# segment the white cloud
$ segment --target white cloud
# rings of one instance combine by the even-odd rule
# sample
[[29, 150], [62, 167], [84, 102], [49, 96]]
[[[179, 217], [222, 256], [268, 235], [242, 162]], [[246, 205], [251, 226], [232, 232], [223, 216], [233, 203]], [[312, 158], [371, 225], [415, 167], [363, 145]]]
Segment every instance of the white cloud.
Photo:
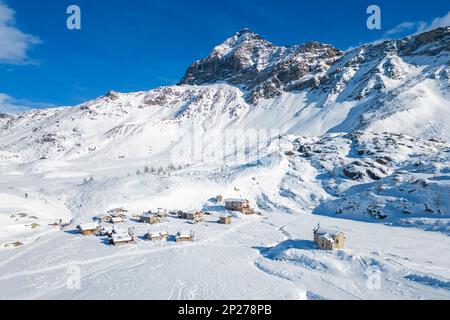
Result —
[[24, 106], [10, 96], [6, 94], [2, 93], [0, 93], [0, 113], [15, 113], [23, 111], [27, 109], [28, 108]]
[[386, 32], [385, 35], [391, 35], [401, 33], [403, 32], [412, 30], [416, 28], [416, 24], [418, 23], [412, 22], [403, 22], [392, 29]]
[[445, 27], [450, 26], [450, 10], [445, 16], [438, 18], [434, 19], [428, 26], [426, 24], [424, 27], [425, 30], [417, 30], [419, 31], [423, 31], [435, 29], [441, 27]]
[[0, 93], [0, 113], [18, 113], [26, 111], [31, 109], [46, 108], [51, 108], [56, 106], [50, 103], [37, 103], [22, 99], [17, 99], [9, 95], [4, 93]]
[[0, 0], [0, 63], [13, 64], [26, 64], [31, 62], [27, 53], [31, 46], [40, 42], [39, 38], [30, 34], [26, 34], [16, 28], [14, 17], [15, 13], [13, 10]]
[[415, 34], [435, 29], [441, 27], [445, 27], [450, 26], [450, 10], [445, 16], [436, 18], [432, 22], [428, 23], [423, 21], [415, 22], [404, 22], [389, 30], [385, 34], [385, 36], [389, 36], [406, 32], [408, 32], [411, 34]]

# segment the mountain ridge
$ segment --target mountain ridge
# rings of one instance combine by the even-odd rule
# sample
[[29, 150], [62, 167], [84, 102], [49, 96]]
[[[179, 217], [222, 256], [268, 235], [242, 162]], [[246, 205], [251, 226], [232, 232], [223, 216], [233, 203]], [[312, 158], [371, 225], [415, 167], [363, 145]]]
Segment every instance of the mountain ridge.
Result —
[[[77, 157], [99, 152], [110, 140], [112, 132], [137, 135], [146, 131], [163, 132], [171, 128], [169, 141], [179, 141], [179, 137], [195, 128], [202, 131], [250, 128], [265, 129], [278, 128], [281, 134], [316, 136], [336, 132], [351, 132], [356, 130], [404, 132], [412, 136], [450, 140], [450, 110], [449, 106], [450, 94], [449, 84], [450, 64], [450, 28], [440, 28], [419, 35], [360, 47], [346, 52], [339, 51], [332, 46], [311, 42], [300, 46], [277, 47], [248, 29], [242, 30], [215, 48], [207, 58], [197, 61], [187, 69], [186, 74], [178, 85], [158, 88], [148, 91], [124, 94], [113, 91], [103, 96], [75, 107], [33, 110], [19, 114], [0, 117], [0, 148], [5, 151], [27, 155], [28, 159], [47, 157]], [[147, 149], [144, 137], [128, 136], [134, 146], [139, 140], [137, 149]], [[122, 131], [123, 126], [137, 129]], [[203, 72], [209, 68], [215, 72]]]

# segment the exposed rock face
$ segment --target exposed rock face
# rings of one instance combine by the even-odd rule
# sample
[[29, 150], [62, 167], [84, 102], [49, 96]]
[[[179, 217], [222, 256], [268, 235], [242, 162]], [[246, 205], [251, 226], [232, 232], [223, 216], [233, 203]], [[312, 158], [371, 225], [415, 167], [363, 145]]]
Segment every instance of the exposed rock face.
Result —
[[364, 177], [364, 173], [361, 171], [360, 171], [358, 167], [354, 165], [353, 165], [346, 167], [343, 171], [344, 175], [350, 179], [354, 180], [358, 180], [363, 178]]
[[444, 51], [450, 51], [450, 27], [446, 27], [444, 28], [440, 28], [427, 32], [411, 37], [401, 40], [397, 40], [396, 43], [399, 49], [399, 53], [405, 55], [425, 55], [432, 56], [437, 55]]
[[321, 44], [316, 42], [311, 42], [303, 45], [288, 47], [275, 46], [249, 30], [245, 29], [228, 39], [221, 45], [217, 46], [207, 58], [193, 63], [188, 69], [180, 84], [201, 85], [222, 82], [242, 86], [248, 91], [248, 99], [254, 102], [261, 98], [268, 98], [276, 96], [285, 91], [300, 89], [317, 86], [320, 82], [319, 78], [323, 75], [334, 61], [341, 56], [342, 52], [330, 45]]

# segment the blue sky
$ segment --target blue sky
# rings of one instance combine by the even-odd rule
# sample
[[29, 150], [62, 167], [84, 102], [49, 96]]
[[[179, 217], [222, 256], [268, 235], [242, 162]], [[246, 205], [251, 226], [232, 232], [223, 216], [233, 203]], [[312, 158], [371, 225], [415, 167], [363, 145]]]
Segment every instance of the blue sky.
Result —
[[[386, 0], [381, 1], [349, 0], [336, 1], [326, 0], [305, 1], [295, 0], [162, 0], [70, 0], [0, 0], [0, 111], [14, 111], [22, 108], [58, 105], [74, 105], [101, 95], [112, 89], [123, 92], [147, 90], [163, 85], [175, 84], [179, 80], [190, 63], [208, 55], [213, 47], [243, 28], [249, 28], [275, 44], [292, 45], [314, 40], [332, 44], [341, 49], [345, 49], [386, 37], [401, 37], [437, 25], [448, 24], [450, 7], [449, 1], [437, 0], [416, 1]], [[66, 8], [73, 3], [80, 6], [82, 14], [82, 30], [71, 31], [66, 28]], [[382, 12], [382, 30], [369, 30], [366, 26], [366, 8], [372, 4], [380, 5]]]

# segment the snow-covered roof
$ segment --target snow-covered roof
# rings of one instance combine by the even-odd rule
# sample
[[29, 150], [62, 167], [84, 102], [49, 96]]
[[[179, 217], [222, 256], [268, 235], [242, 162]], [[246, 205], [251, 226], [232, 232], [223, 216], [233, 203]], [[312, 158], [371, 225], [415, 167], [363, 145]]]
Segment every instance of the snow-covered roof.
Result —
[[113, 230], [116, 234], [124, 233], [128, 233], [128, 230], [120, 226], [115, 226], [114, 225]]
[[149, 236], [152, 238], [160, 237], [161, 236], [167, 236], [168, 234], [168, 232], [166, 231], [161, 231], [163, 232], [159, 232], [149, 233]]
[[112, 217], [111, 220], [113, 222], [123, 222], [124, 221], [122, 217]]
[[224, 200], [226, 201], [224, 202], [234, 202], [243, 203], [249, 201], [245, 199], [229, 198]]
[[200, 210], [190, 210], [185, 213], [188, 215], [202, 214], [204, 212]]
[[314, 232], [319, 235], [329, 235], [336, 236], [343, 232], [336, 229], [328, 229], [320, 228]]
[[112, 213], [123, 212], [129, 212], [123, 208], [115, 208], [113, 209], [108, 210], [108, 213]]
[[100, 225], [96, 222], [89, 222], [85, 223], [82, 223], [78, 225], [78, 228], [82, 231], [94, 230], [98, 228], [99, 226]]
[[332, 243], [334, 243], [335, 242], [333, 238], [330, 234], [327, 233], [327, 234], [322, 235], [318, 238], [324, 239]]
[[144, 212], [139, 216], [142, 217], [149, 217], [153, 215], [154, 214], [150, 211], [146, 212]]
[[192, 232], [179, 232], [177, 235], [177, 237], [184, 238], [189, 238], [195, 235], [194, 234], [193, 232]]
[[167, 210], [163, 208], [154, 208], [144, 213], [145, 214], [160, 214], [167, 213]]
[[117, 234], [113, 234], [112, 236], [112, 240], [114, 243], [121, 242], [126, 242], [131, 241], [134, 239], [127, 233], [121, 233]]
[[145, 218], [156, 216], [157, 216], [157, 214], [151, 211], [147, 211], [149, 212], [145, 212], [140, 215], [140, 217]]

